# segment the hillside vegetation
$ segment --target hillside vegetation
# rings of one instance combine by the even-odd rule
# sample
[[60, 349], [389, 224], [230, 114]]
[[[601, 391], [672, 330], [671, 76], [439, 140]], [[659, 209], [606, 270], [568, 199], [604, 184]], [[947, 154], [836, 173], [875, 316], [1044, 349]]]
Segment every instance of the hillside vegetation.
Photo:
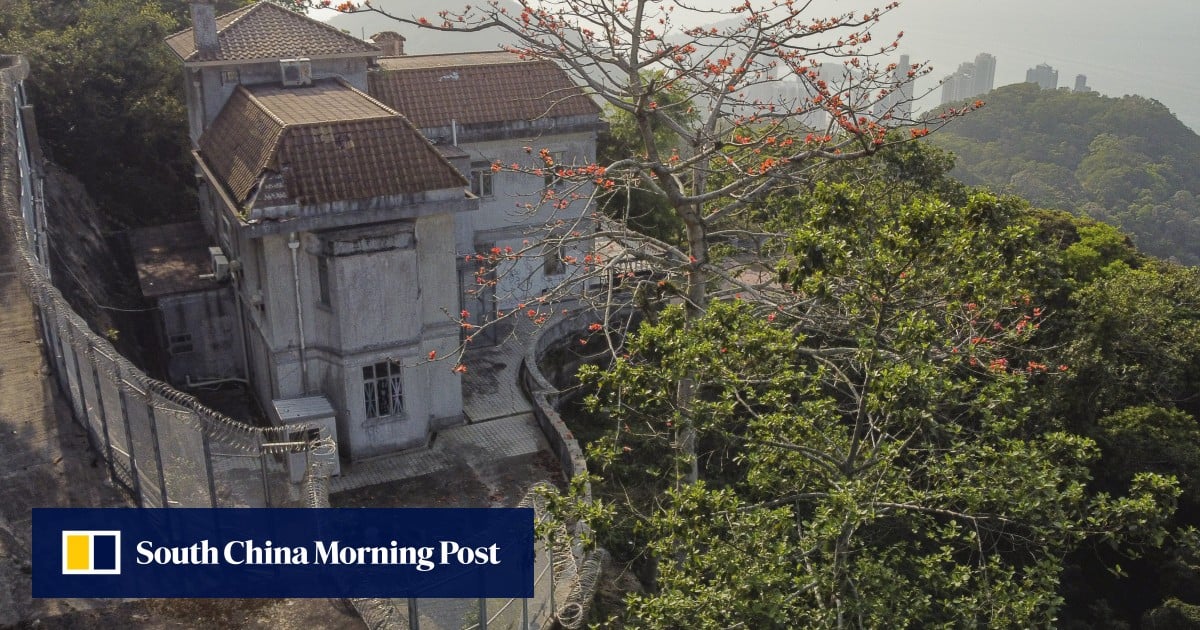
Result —
[[987, 107], [954, 123], [931, 138], [933, 143], [957, 154], [956, 177], [969, 185], [985, 185], [997, 191], [1018, 194], [1036, 205], [1063, 210], [1108, 222], [1131, 234], [1142, 252], [1192, 265], [1200, 263], [1200, 139], [1159, 102], [1137, 96], [1107, 97], [1092, 93], [1040, 90], [1035, 84], [1017, 84], [1000, 88], [987, 95]]

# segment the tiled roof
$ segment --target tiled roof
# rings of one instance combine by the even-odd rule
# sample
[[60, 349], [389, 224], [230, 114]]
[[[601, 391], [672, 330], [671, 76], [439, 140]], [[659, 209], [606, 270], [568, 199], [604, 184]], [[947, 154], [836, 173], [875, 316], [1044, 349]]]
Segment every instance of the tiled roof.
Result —
[[322, 80], [309, 87], [286, 88], [270, 85], [237, 88], [212, 125], [200, 139], [200, 153], [212, 172], [222, 179], [237, 202], [244, 205], [268, 172], [282, 175], [288, 198], [304, 205], [405, 194], [467, 186], [467, 182], [405, 118], [339, 80]]
[[147, 299], [169, 294], [219, 287], [216, 281], [200, 277], [212, 271], [208, 251], [209, 239], [198, 221], [138, 229], [130, 233], [130, 246], [134, 259], [142, 292]]
[[335, 55], [361, 53], [365, 55], [381, 53], [378, 47], [348, 35], [331, 26], [298, 13], [268, 2], [259, 2], [253, 5], [220, 16], [216, 19], [220, 50], [216, 56], [202, 56], [196, 48], [192, 28], [187, 29], [168, 37], [165, 41], [184, 62], [299, 58], [303, 57], [316, 58]]
[[368, 74], [370, 95], [404, 114], [419, 128], [448, 126], [452, 120], [464, 125], [510, 121], [528, 121], [548, 117], [600, 115], [599, 107], [558, 67], [550, 61], [524, 61], [508, 52], [483, 52], [384, 58], [379, 60], [380, 69]]

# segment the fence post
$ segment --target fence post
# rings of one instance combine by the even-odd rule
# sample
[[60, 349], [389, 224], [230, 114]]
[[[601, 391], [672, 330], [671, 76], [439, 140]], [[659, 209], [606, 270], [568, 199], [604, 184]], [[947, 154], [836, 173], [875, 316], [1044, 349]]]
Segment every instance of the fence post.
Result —
[[259, 463], [262, 481], [264, 497], [264, 507], [271, 507], [271, 498], [269, 486], [269, 482], [265, 449], [263, 447], [263, 435], [259, 432], [258, 439]]
[[97, 354], [94, 348], [89, 343], [89, 354], [93, 379], [97, 400], [97, 409], [104, 437], [104, 443], [107, 463], [111, 479], [114, 484], [118, 482], [115, 468], [113, 451], [109, 431], [102, 387], [97, 366]]
[[[68, 341], [71, 347], [76, 387], [76, 391], [70, 392], [77, 422], [82, 423], [89, 438], [89, 444], [98, 451], [99, 447], [96, 443], [88, 421], [87, 411], [79, 362], [79, 352], [74, 343], [76, 332], [73, 327], [69, 330]], [[68, 390], [70, 391], [70, 386], [68, 382]]]
[[554, 551], [552, 546], [547, 540], [546, 550], [549, 566], [550, 584], [549, 582], [550, 604], [550, 615], [553, 620], [557, 612], [557, 608], [555, 599], [556, 584]]
[[201, 428], [199, 433], [201, 433], [205, 467], [210, 497], [211, 508], [217, 508], [218, 506], [213, 469], [213, 463], [208, 432]]
[[161, 446], [159, 439], [157, 425], [157, 418], [154, 410], [153, 401], [153, 391], [148, 389], [146, 403], [148, 414], [150, 429], [153, 442], [155, 461], [157, 467], [159, 484], [161, 497], [161, 507], [165, 508], [169, 507], [166, 481], [162, 459]]
[[128, 386], [118, 367], [118, 394], [123, 426], [125, 430], [126, 440], [125, 444], [129, 454], [129, 465], [133, 488], [139, 507], [144, 507], [144, 503], [135, 447], [129, 422], [126, 390]]

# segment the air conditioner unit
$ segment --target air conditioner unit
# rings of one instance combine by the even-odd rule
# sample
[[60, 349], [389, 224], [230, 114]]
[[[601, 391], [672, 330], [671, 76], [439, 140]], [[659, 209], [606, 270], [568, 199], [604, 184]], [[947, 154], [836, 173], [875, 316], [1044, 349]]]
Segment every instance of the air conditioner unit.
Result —
[[209, 247], [210, 260], [213, 280], [222, 281], [228, 278], [230, 274], [230, 263], [220, 246]]
[[311, 85], [312, 81], [312, 72], [310, 59], [306, 58], [297, 58], [295, 59], [286, 59], [280, 60], [280, 65], [282, 81], [282, 85], [286, 87], [301, 86]]

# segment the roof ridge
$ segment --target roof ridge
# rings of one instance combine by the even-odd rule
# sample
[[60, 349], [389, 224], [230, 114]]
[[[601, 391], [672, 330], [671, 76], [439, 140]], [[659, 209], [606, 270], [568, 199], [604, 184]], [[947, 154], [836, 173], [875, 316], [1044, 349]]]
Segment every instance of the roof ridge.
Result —
[[[245, 7], [241, 14], [235, 17], [227, 24], [217, 30], [218, 37], [225, 31], [235, 26], [248, 15], [256, 11], [265, 4], [272, 4], [265, 0], [261, 0], [253, 4]], [[235, 10], [217, 17], [219, 18], [224, 17], [236, 12]]]
[[[382, 54], [382, 49], [372, 42], [360, 39], [333, 26], [266, 0], [260, 0], [253, 4], [233, 10], [216, 17], [218, 38], [221, 50], [215, 59], [206, 59], [187, 35], [194, 32], [194, 24], [167, 37], [168, 44], [185, 63], [199, 61], [231, 61], [241, 59], [236, 51], [228, 58], [226, 46], [233, 46], [233, 41], [241, 38], [233, 35], [251, 24], [261, 21], [286, 24], [288, 30], [308, 29], [308, 34], [320, 33], [316, 39], [328, 39], [329, 46], [356, 55], [376, 57]], [[306, 56], [320, 57], [326, 53], [321, 53]]]
[[259, 0], [241, 15], [235, 18], [223, 28], [218, 30], [218, 35], [235, 26], [249, 14], [265, 6], [277, 11], [281, 11], [291, 19], [305, 20], [345, 39], [349, 39], [368, 46], [382, 52], [380, 48], [372, 42], [362, 40], [326, 23], [299, 12], [292, 11], [267, 0]]
[[275, 122], [284, 130], [290, 125], [275, 114], [260, 100], [248, 89], [244, 85], [239, 83], [236, 88], [235, 92], [240, 92], [244, 94], [253, 105], [259, 109]]
[[[352, 39], [377, 50], [382, 53], [382, 49], [373, 42], [355, 37], [350, 34], [327, 23], [310, 17], [305, 14], [303, 17], [324, 28], [345, 38]], [[261, 3], [271, 4], [265, 0], [261, 0]]]
[[489, 54], [507, 54], [516, 58], [519, 54], [503, 49], [498, 48], [491, 50], [463, 51], [432, 53], [410, 54], [402, 55], [405, 57], [411, 58], [426, 57], [453, 56], [464, 55]]
[[[218, 20], [239, 12], [243, 13], [248, 12], [257, 5], [248, 5], [243, 7], [238, 8], [217, 16], [213, 19]], [[163, 39], [170, 39], [194, 30], [194, 25], [192, 25], [175, 32]], [[235, 22], [238, 18], [234, 18]]]

